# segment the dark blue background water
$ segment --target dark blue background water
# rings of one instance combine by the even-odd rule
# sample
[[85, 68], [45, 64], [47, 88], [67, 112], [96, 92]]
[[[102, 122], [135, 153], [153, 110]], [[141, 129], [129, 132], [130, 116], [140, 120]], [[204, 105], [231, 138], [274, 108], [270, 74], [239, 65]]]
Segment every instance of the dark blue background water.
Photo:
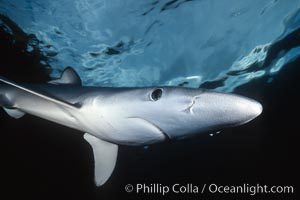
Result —
[[[298, 135], [299, 111], [299, 65], [300, 61], [298, 48], [300, 40], [299, 31], [298, 8], [294, 7], [295, 12], [283, 14], [285, 29], [280, 29], [280, 24], [275, 19], [266, 29], [271, 32], [277, 30], [279, 34], [271, 37], [268, 32], [255, 32], [246, 39], [243, 32], [236, 35], [245, 39], [247, 44], [236, 41], [229, 49], [241, 45], [251, 50], [238, 50], [235, 56], [228, 60], [228, 67], [220, 68], [217, 64], [222, 63], [226, 57], [209, 57], [217, 63], [209, 61], [210, 67], [201, 68], [202, 56], [193, 54], [195, 47], [187, 42], [185, 49], [192, 48], [183, 58], [200, 58], [184, 65], [190, 66], [183, 69], [177, 65], [172, 65], [168, 72], [164, 67], [170, 65], [172, 59], [184, 63], [178, 54], [168, 58], [156, 69], [153, 60], [142, 60], [148, 55], [144, 53], [137, 53], [135, 58], [139, 60], [130, 67], [126, 67], [132, 60], [117, 54], [117, 57], [109, 57], [113, 50], [121, 51], [120, 47], [105, 45], [106, 58], [104, 66], [111, 64], [117, 67], [110, 69], [104, 68], [110, 72], [99, 77], [99, 81], [95, 81], [99, 66], [88, 70], [72, 65], [74, 57], [70, 58], [63, 53], [45, 51], [45, 42], [39, 36], [38, 27], [43, 31], [40, 23], [28, 32], [17, 26], [24, 26], [25, 17], [30, 18], [25, 12], [12, 12], [6, 0], [0, 3], [3, 15], [0, 16], [1, 23], [0, 42], [0, 75], [16, 81], [41, 83], [47, 81], [59, 71], [58, 66], [62, 68], [68, 64], [82, 71], [81, 75], [88, 85], [99, 83], [117, 85], [181, 84], [235, 92], [256, 99], [264, 105], [264, 111], [261, 116], [252, 122], [240, 127], [224, 130], [219, 134], [211, 137], [207, 134], [183, 141], [154, 145], [146, 149], [142, 147], [129, 147], [121, 146], [115, 171], [105, 185], [97, 189], [93, 182], [93, 160], [90, 147], [82, 138], [82, 133], [27, 115], [23, 119], [16, 120], [9, 117], [1, 110], [0, 115], [1, 131], [0, 148], [1, 198], [8, 195], [10, 199], [110, 199], [176, 199], [230, 199], [240, 197], [236, 195], [214, 195], [206, 193], [205, 195], [171, 195], [163, 197], [159, 195], [128, 194], [124, 190], [125, 184], [148, 183], [159, 183], [167, 185], [191, 183], [198, 185], [214, 183], [228, 185], [252, 184], [283, 185], [293, 185], [297, 194], [299, 186], [299, 166], [297, 162], [299, 155]], [[276, 16], [281, 11], [272, 9], [280, 4], [280, 8], [285, 8], [282, 1], [270, 1], [271, 4], [257, 5], [251, 11], [259, 10], [261, 14], [264, 7]], [[143, 77], [148, 70], [141, 72], [134, 66], [144, 62], [149, 65], [154, 78], [132, 81], [132, 78]], [[278, 194], [276, 195], [258, 195], [253, 199], [296, 199], [296, 194]], [[108, 77], [113, 74], [116, 68], [130, 72], [137, 75], [130, 78], [126, 75], [113, 80]], [[270, 41], [264, 52], [255, 41], [255, 36], [262, 38], [265, 33], [265, 41]], [[250, 10], [247, 4], [233, 4], [241, 9], [232, 16], [240, 16]], [[57, 48], [64, 46], [59, 39], [51, 38], [50, 44]], [[221, 55], [218, 49], [224, 49], [229, 43], [225, 42], [224, 46], [213, 45], [215, 55]], [[161, 43], [167, 45], [163, 31], [158, 29], [157, 37], [161, 36]], [[35, 11], [40, 7], [24, 7], [20, 5], [14, 8]], [[161, 1], [154, 9], [162, 9], [168, 2]], [[110, 62], [120, 57], [125, 61], [118, 64]], [[49, 4], [48, 6], [41, 3], [40, 8], [46, 9], [56, 7]], [[179, 8], [173, 8], [179, 16], [184, 16]], [[238, 29], [245, 26], [238, 23], [233, 25]], [[158, 70], [160, 79], [155, 79], [157, 73], [153, 69]], [[173, 42], [169, 45], [157, 51], [172, 47]], [[211, 30], [213, 26], [205, 24], [206, 28]], [[223, 6], [219, 5], [217, 11], [221, 12]], [[10, 18], [21, 22], [15, 24]], [[152, 55], [154, 49], [146, 50]], [[34, 23], [40, 18], [31, 18]], [[258, 29], [254, 24], [250, 29]], [[266, 73], [257, 76], [262, 70]], [[175, 6], [182, 1], [175, 1]], [[198, 25], [193, 28], [198, 31]], [[28, 51], [28, 45], [33, 48]], [[124, 52], [130, 52], [124, 47]], [[286, 2], [286, 9], [290, 8]], [[59, 53], [65, 55], [60, 58]], [[251, 198], [246, 195], [242, 198]], [[80, 37], [76, 35], [69, 38]], [[174, 71], [172, 76], [169, 71]], [[62, 19], [56, 16], [56, 20]], [[204, 49], [202, 45], [198, 49]], [[5, 8], [9, 14], [4, 12]]]

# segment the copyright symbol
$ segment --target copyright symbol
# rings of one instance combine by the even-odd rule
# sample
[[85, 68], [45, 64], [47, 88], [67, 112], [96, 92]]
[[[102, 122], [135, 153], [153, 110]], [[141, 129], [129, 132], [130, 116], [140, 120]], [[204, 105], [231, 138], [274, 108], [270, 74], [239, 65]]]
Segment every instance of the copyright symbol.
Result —
[[125, 191], [129, 193], [131, 193], [134, 189], [133, 185], [129, 184], [128, 183], [125, 187]]

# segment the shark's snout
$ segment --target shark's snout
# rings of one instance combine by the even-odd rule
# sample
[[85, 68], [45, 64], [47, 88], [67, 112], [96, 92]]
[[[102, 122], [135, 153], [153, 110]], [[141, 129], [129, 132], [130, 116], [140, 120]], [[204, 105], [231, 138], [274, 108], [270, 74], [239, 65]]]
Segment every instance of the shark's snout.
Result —
[[193, 116], [194, 114], [199, 118], [199, 122], [204, 123], [209, 127], [224, 127], [235, 126], [243, 124], [248, 122], [252, 120], [261, 114], [263, 109], [261, 104], [254, 100], [241, 96], [233, 94], [229, 94], [214, 92], [205, 92], [200, 95], [196, 96], [192, 100], [191, 108]]
[[262, 105], [258, 102], [254, 100], [247, 100], [248, 106], [247, 106], [248, 108], [248, 112], [247, 110], [248, 115], [248, 119], [249, 117], [251, 121], [253, 119], [255, 118], [261, 114], [263, 110], [263, 109]]

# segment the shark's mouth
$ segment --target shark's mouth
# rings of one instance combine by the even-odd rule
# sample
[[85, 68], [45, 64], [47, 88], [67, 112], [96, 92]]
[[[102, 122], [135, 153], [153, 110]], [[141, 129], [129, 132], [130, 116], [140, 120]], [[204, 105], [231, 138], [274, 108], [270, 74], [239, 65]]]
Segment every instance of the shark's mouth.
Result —
[[137, 119], [142, 120], [153, 127], [164, 136], [165, 140], [171, 140], [170, 136], [163, 130], [158, 126], [154, 123], [146, 119], [139, 117], [127, 117], [130, 119]]

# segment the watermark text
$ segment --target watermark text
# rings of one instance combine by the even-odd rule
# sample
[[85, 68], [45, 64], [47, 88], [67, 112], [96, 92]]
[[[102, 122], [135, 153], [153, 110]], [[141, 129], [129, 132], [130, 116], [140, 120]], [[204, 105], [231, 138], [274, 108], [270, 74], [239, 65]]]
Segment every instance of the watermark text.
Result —
[[294, 186], [281, 186], [277, 185], [271, 186], [261, 184], [257, 184], [251, 185], [246, 183], [239, 185], [221, 185], [213, 183], [209, 184], [194, 184], [190, 183], [184, 184], [176, 183], [172, 185], [166, 185], [159, 183], [153, 183], [149, 184], [143, 183], [139, 183], [135, 184], [127, 184], [125, 187], [125, 191], [129, 193], [144, 194], [153, 194], [164, 195], [172, 193], [175, 194], [205, 194], [203, 193], [210, 194], [245, 194], [253, 196], [259, 194], [294, 194]]

